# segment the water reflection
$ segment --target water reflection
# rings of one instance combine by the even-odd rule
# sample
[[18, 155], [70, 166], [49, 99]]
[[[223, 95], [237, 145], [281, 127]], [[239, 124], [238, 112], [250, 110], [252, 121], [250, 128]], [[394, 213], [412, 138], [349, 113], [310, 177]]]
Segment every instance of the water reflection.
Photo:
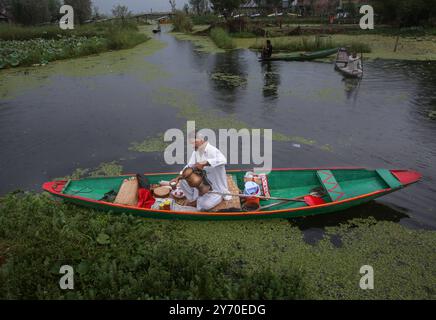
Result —
[[213, 66], [210, 72], [210, 80], [212, 91], [217, 100], [225, 100], [228, 106], [232, 105], [241, 98], [241, 93], [246, 87], [248, 81], [247, 76], [247, 66], [245, 62], [242, 58], [240, 50], [235, 50], [225, 54], [218, 54], [214, 55]]
[[[342, 224], [344, 225], [349, 223], [352, 219], [366, 219], [370, 217], [374, 218], [377, 221], [386, 221], [398, 223], [403, 219], [410, 217], [406, 214], [407, 210], [403, 208], [396, 208], [382, 204], [383, 203], [373, 201], [366, 204], [340, 212], [322, 215], [287, 219], [290, 223], [297, 226], [303, 233], [303, 238], [306, 243], [314, 245], [325, 237], [325, 227], [336, 227]], [[331, 235], [330, 240], [334, 246], [338, 247], [342, 246], [342, 238], [338, 235]]]
[[322, 215], [295, 218], [289, 219], [290, 223], [297, 226], [300, 230], [304, 231], [308, 229], [316, 228], [333, 227], [339, 226], [341, 224], [345, 224], [354, 219], [364, 219], [371, 217], [378, 221], [400, 222], [401, 219], [408, 218], [407, 209], [403, 208], [394, 208], [381, 203], [381, 202], [372, 201], [366, 204], [340, 212]]
[[264, 82], [262, 91], [265, 98], [269, 98], [273, 99], [278, 97], [278, 93], [280, 84], [280, 75], [279, 64], [275, 64], [269, 61], [261, 63]]
[[360, 79], [346, 78], [343, 79], [345, 90], [346, 96], [348, 100], [352, 100], [355, 103], [358, 97], [360, 86], [362, 80]]

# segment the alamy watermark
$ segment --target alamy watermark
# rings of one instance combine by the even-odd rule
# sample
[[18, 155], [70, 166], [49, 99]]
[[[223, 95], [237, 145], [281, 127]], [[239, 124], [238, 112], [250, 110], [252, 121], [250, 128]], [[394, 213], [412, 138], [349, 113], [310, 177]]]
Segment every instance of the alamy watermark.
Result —
[[210, 129], [202, 129], [197, 131], [195, 125], [195, 121], [187, 121], [187, 136], [182, 130], [174, 128], [166, 131], [164, 137], [164, 142], [171, 142], [165, 150], [164, 155], [165, 163], [169, 165], [180, 164], [184, 164], [188, 162], [190, 156], [194, 151], [194, 147], [188, 135], [192, 132], [196, 132], [211, 144], [219, 149], [227, 159], [227, 164], [253, 164], [257, 166], [256, 170], [266, 173], [270, 172], [272, 168], [272, 129], [248, 129], [244, 128], [240, 129], [218, 129], [218, 136], [216, 132]]
[[363, 15], [360, 20], [359, 24], [361, 29], [366, 30], [368, 29], [373, 30], [374, 28], [374, 10], [372, 6], [370, 5], [363, 5], [362, 7], [361, 5], [359, 12]]
[[62, 30], [65, 30], [74, 29], [74, 10], [72, 6], [68, 5], [62, 5], [60, 9], [60, 13], [65, 15], [60, 18], [59, 25]]
[[[360, 19], [359, 25], [362, 30], [368, 30], [366, 29], [374, 30], [374, 8], [370, 5], [362, 5], [359, 10], [360, 14], [364, 15]], [[59, 22], [59, 25], [62, 30], [74, 29], [74, 8], [70, 5], [62, 5], [59, 12], [63, 15]]]
[[359, 285], [362, 290], [366, 290], [370, 289], [370, 290], [374, 289], [374, 270], [372, 266], [368, 265], [363, 265], [360, 269], [360, 274], [364, 274], [363, 275], [360, 280]]
[[59, 285], [62, 290], [74, 290], [74, 270], [72, 266], [68, 265], [64, 265], [60, 267], [59, 273], [64, 275], [59, 279]]

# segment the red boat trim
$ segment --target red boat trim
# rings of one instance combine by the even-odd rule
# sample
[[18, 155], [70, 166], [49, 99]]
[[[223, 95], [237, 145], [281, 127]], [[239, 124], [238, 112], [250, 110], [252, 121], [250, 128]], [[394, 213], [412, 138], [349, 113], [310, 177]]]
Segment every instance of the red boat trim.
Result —
[[393, 189], [383, 189], [370, 193], [347, 199], [340, 201], [327, 203], [315, 206], [311, 206], [291, 209], [285, 209], [269, 211], [232, 212], [209, 212], [187, 211], [156, 210], [152, 209], [135, 207], [94, 200], [78, 196], [73, 196], [62, 194], [59, 192], [50, 191], [52, 184], [56, 182], [48, 182], [43, 185], [43, 189], [51, 193], [63, 198], [80, 200], [91, 203], [106, 205], [109, 207], [114, 207], [138, 211], [138, 212], [165, 213], [172, 215], [187, 215], [210, 216], [229, 216], [260, 215], [267, 215], [290, 212], [309, 210], [316, 208], [320, 208], [339, 205], [345, 203], [369, 197], [376, 195], [390, 192]]

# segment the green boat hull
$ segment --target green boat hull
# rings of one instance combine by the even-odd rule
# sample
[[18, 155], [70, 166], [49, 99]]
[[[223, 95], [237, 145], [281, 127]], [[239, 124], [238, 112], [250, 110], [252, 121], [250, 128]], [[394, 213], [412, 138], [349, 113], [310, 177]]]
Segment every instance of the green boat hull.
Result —
[[[113, 190], [118, 191], [124, 179], [133, 176], [129, 175], [114, 177], [87, 178], [79, 180], [59, 181], [46, 182], [43, 186], [44, 190], [69, 203], [97, 210], [109, 211], [115, 214], [128, 213], [142, 217], [161, 219], [210, 220], [235, 220], [258, 219], [288, 218], [331, 213], [348, 209], [368, 202], [416, 182], [421, 178], [420, 174], [414, 171], [404, 170], [369, 170], [358, 168], [325, 169], [277, 169], [268, 174], [269, 187], [272, 197], [293, 198], [309, 194], [312, 189], [322, 187], [327, 192], [323, 198], [325, 204], [310, 206], [303, 202], [288, 202], [264, 211], [240, 212], [180, 212], [148, 209], [121, 205], [101, 201], [105, 194]], [[145, 174], [151, 183], [157, 183], [163, 180], [169, 180], [176, 175], [170, 172], [169, 174]], [[242, 190], [245, 171], [231, 171], [229, 173]], [[261, 200], [261, 207], [277, 202], [276, 200]]]
[[312, 52], [306, 53], [291, 53], [275, 54], [273, 55], [269, 58], [262, 58], [258, 60], [262, 61], [308, 61], [312, 60], [325, 58], [329, 56], [337, 53], [338, 49], [339, 48], [333, 48], [335, 49], [330, 49]]

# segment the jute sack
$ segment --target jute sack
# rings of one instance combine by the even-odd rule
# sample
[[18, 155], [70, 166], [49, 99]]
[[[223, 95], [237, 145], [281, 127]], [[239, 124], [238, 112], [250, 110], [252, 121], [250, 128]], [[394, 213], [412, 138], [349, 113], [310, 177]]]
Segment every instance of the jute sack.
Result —
[[136, 178], [133, 178], [129, 179], [125, 179], [122, 184], [116, 198], [114, 202], [115, 204], [119, 204], [132, 206], [136, 206], [138, 202], [138, 182]]

